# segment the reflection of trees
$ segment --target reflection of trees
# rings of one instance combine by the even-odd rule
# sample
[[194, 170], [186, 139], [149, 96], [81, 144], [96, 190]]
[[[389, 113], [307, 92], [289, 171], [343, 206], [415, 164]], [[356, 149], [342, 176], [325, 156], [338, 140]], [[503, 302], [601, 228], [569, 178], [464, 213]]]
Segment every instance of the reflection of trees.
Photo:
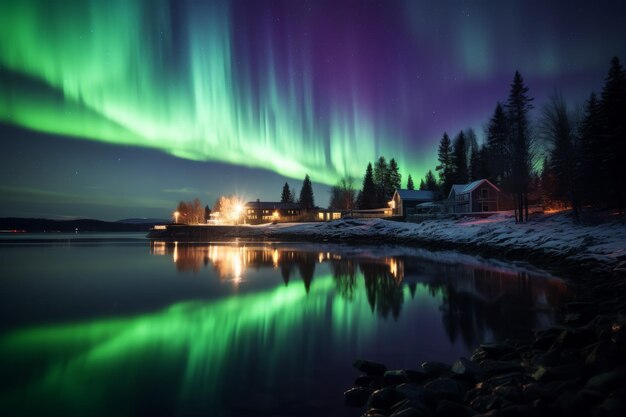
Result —
[[347, 258], [349, 259], [334, 259], [330, 261], [331, 270], [332, 274], [338, 294], [343, 298], [350, 301], [354, 300], [354, 293], [356, 286], [356, 263], [353, 259]]
[[376, 310], [378, 314], [385, 318], [391, 313], [396, 320], [400, 313], [403, 300], [402, 286], [395, 280], [388, 265], [384, 263], [366, 262], [360, 262], [359, 266], [363, 274], [367, 297], [372, 311]]
[[544, 320], [552, 320], [550, 306], [561, 304], [568, 298], [568, 290], [561, 281], [544, 277], [537, 278], [511, 268], [480, 263], [443, 262], [435, 257], [388, 256], [382, 257], [357, 255], [349, 256], [328, 250], [318, 251], [269, 245], [212, 245], [151, 242], [152, 254], [171, 256], [179, 272], [198, 272], [211, 266], [221, 280], [229, 280], [238, 285], [247, 269], [274, 268], [288, 286], [295, 273], [299, 275], [308, 294], [315, 275], [317, 263], [328, 262], [338, 295], [350, 302], [357, 297], [359, 269], [363, 276], [365, 295], [373, 312], [382, 317], [399, 317], [404, 302], [403, 286], [407, 285], [412, 299], [420, 300], [415, 293], [426, 290], [420, 294], [441, 297], [441, 308], [443, 324], [451, 340], [459, 339], [471, 347], [491, 333], [497, 340], [528, 334]]

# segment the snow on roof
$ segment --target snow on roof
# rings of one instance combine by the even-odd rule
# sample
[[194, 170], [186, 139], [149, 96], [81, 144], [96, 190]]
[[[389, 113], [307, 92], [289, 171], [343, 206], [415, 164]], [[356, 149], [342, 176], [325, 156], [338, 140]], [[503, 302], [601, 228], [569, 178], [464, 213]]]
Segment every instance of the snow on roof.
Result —
[[420, 190], [398, 189], [396, 191], [399, 195], [402, 200], [421, 200], [423, 201], [434, 200], [435, 196], [433, 191]]
[[454, 184], [451, 189], [448, 198], [452, 193], [453, 190], [456, 195], [470, 193], [484, 182], [486, 182], [494, 188], [495, 190], [499, 191], [501, 190], [487, 179], [480, 179], [467, 184]]

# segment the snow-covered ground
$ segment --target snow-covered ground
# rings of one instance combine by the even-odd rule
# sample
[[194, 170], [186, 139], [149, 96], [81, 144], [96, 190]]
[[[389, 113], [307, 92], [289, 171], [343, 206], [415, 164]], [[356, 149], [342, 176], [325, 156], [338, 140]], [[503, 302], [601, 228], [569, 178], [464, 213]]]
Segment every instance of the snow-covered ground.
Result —
[[389, 221], [378, 219], [349, 219], [323, 223], [299, 223], [272, 224], [250, 227], [257, 230], [253, 233], [275, 238], [303, 238], [326, 239], [334, 241], [379, 241], [403, 243], [429, 243], [444, 247], [448, 244], [450, 249], [460, 248], [469, 246], [504, 255], [511, 253], [525, 254], [531, 261], [533, 256], [543, 256], [544, 261], [552, 259], [603, 270], [619, 268], [626, 268], [626, 224], [622, 218], [608, 217], [598, 225], [582, 225], [574, 221], [570, 212], [551, 214], [535, 214], [526, 224], [515, 224], [511, 214], [497, 214], [487, 218], [434, 219], [416, 223], [408, 223]]

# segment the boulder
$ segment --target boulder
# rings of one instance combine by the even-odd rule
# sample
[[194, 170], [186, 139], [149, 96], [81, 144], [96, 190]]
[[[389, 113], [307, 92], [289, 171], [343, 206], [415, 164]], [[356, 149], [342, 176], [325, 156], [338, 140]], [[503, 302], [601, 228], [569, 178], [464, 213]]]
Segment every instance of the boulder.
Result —
[[385, 372], [383, 377], [385, 382], [390, 385], [397, 385], [403, 383], [410, 382], [405, 370], [391, 370]]
[[483, 360], [480, 365], [486, 375], [493, 375], [509, 373], [514, 372], [520, 372], [524, 370], [518, 363], [505, 361], [489, 360]]
[[468, 417], [472, 414], [469, 408], [463, 405], [453, 402], [446, 400], [444, 400], [439, 402], [436, 408], [435, 413], [435, 417]]
[[461, 385], [456, 381], [450, 378], [438, 378], [424, 385], [424, 388], [433, 392], [437, 394], [439, 397], [455, 401], [462, 401], [465, 391]]
[[626, 386], [626, 368], [620, 368], [613, 371], [597, 374], [589, 379], [586, 385], [588, 389], [604, 393], [608, 393], [622, 387]]
[[425, 373], [432, 377], [436, 377], [450, 370], [450, 365], [442, 362], [433, 361], [430, 361], [422, 363], [421, 367]]
[[470, 379], [476, 378], [482, 376], [484, 373], [483, 369], [477, 364], [464, 357], [462, 357], [454, 363], [451, 368], [451, 371], [456, 374]]
[[366, 404], [370, 395], [372, 392], [370, 389], [362, 387], [354, 387], [344, 392], [345, 401], [347, 405], [351, 406], [360, 407]]
[[367, 403], [368, 409], [375, 408], [385, 409], [389, 409], [397, 400], [396, 392], [394, 387], [386, 387], [375, 391], [371, 394]]

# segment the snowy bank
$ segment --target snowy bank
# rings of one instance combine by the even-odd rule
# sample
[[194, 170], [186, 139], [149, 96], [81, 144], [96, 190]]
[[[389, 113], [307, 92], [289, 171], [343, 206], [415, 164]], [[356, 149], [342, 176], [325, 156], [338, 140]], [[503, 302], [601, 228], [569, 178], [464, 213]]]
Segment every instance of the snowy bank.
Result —
[[422, 244], [438, 248], [468, 250], [485, 254], [527, 260], [548, 266], [552, 263], [555, 268], [570, 267], [582, 267], [586, 270], [604, 271], [625, 268], [626, 262], [626, 224], [623, 219], [615, 217], [596, 225], [582, 225], [574, 221], [570, 213], [536, 214], [526, 224], [515, 224], [511, 214], [499, 214], [486, 218], [436, 219], [415, 223], [406, 223], [375, 219], [348, 219], [324, 223], [272, 224], [239, 228], [240, 237], [260, 237], [270, 239], [293, 239], [374, 243], [381, 242], [404, 244]]

